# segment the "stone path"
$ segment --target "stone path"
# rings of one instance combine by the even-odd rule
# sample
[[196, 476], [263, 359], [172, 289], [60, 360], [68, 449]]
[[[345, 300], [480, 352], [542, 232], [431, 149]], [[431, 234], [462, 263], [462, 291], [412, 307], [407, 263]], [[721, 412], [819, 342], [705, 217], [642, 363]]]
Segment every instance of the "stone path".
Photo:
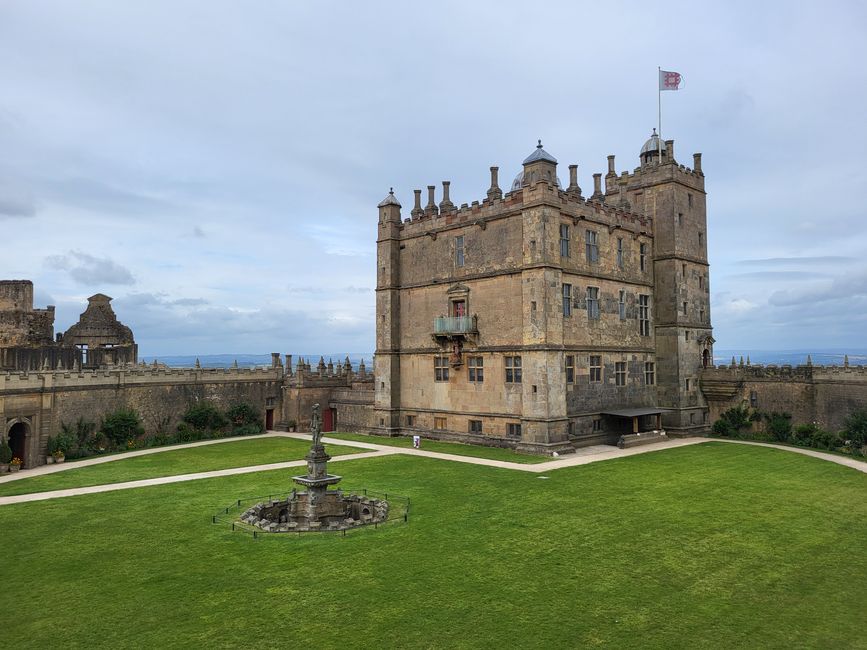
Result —
[[[336, 462], [402, 454], [541, 474], [548, 471], [713, 441], [758, 446], [801, 454], [832, 462], [867, 474], [867, 463], [851, 458], [813, 450], [757, 442], [696, 438], [675, 439], [627, 449], [604, 445], [591, 446], [543, 463], [528, 464], [466, 456], [372, 443], [351, 441], [325, 436], [322, 442], [371, 450], [364, 453], [334, 456], [330, 462]], [[264, 471], [304, 466], [307, 461], [296, 460], [284, 462], [153, 478], [126, 482], [0, 497], [0, 506], [10, 504], [97, 493]], [[300, 433], [271, 432], [261, 435], [205, 441], [167, 447], [141, 450], [92, 459], [41, 467], [0, 478], [1, 483], [148, 454], [219, 443], [268, 437], [285, 437], [304, 440], [310, 440], [309, 434]]]

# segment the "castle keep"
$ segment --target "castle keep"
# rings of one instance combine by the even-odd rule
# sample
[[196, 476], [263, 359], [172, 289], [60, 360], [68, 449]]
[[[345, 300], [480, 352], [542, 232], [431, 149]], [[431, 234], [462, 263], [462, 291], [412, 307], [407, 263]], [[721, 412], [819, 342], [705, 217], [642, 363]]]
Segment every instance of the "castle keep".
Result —
[[670, 434], [683, 435], [703, 431], [707, 425], [707, 406], [698, 389], [699, 371], [712, 360], [704, 181], [700, 154], [694, 154], [692, 170], [675, 162], [673, 140], [661, 145], [655, 132], [640, 150], [637, 168], [617, 175], [614, 156], [609, 156], [607, 175], [595, 174], [593, 192], [586, 198], [577, 183], [577, 165], [569, 166], [569, 185], [564, 188], [558, 178], [557, 160], [539, 145], [523, 162], [523, 168], [506, 193], [499, 186], [498, 167], [491, 167], [491, 184], [483, 200], [457, 206], [449, 199], [450, 182], [444, 182], [441, 202], [435, 203], [435, 186], [428, 186], [428, 204], [421, 206], [421, 190], [415, 190], [415, 203], [407, 219], [392, 192], [379, 205], [377, 253], [377, 329], [374, 427], [383, 434], [418, 433], [512, 446], [531, 451], [570, 451], [574, 446], [615, 441], [621, 434], [663, 426]]

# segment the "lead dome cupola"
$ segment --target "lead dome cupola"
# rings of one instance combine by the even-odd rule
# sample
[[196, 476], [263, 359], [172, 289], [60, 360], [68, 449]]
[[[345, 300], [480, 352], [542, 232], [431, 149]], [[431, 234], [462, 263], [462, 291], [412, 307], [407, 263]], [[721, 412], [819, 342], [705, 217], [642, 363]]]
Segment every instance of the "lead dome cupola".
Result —
[[[544, 150], [541, 140], [539, 140], [536, 148], [530, 155], [525, 158], [522, 164], [525, 166], [539, 161], [543, 161], [557, 165], [557, 159]], [[510, 189], [513, 191], [521, 189], [524, 183], [525, 173], [523, 169], [515, 178]], [[555, 175], [553, 179], [556, 187], [562, 189], [559, 179]]]

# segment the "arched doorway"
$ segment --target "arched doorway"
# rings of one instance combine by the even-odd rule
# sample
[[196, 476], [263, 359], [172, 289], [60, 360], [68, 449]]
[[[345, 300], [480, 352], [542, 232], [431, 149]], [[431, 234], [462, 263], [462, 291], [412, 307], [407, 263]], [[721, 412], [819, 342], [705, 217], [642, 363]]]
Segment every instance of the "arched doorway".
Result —
[[708, 368], [710, 361], [710, 354], [709, 349], [705, 348], [702, 353], [702, 367], [704, 368]]
[[8, 433], [8, 437], [9, 445], [12, 450], [12, 456], [20, 459], [26, 463], [26, 442], [29, 431], [29, 427], [27, 423], [19, 421], [12, 425]]

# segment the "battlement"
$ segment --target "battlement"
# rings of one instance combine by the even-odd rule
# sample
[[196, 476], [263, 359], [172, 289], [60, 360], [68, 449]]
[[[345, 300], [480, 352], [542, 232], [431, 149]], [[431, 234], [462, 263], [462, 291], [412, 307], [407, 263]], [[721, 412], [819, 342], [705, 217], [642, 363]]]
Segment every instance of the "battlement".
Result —
[[483, 227], [487, 221], [516, 215], [526, 208], [538, 204], [557, 205], [565, 216], [571, 216], [576, 224], [583, 220], [609, 227], [621, 228], [639, 234], [652, 234], [652, 218], [605, 201], [603, 195], [586, 198], [576, 192], [565, 191], [552, 185], [543, 179], [532, 184], [509, 192], [500, 197], [487, 198], [470, 204], [464, 203], [457, 207], [447, 211], [427, 212], [415, 210], [415, 216], [404, 219], [400, 227], [400, 237], [403, 239], [426, 235], [431, 236], [453, 228], [476, 224]]
[[1, 376], [0, 391], [27, 390], [41, 390], [54, 388], [110, 386], [114, 387], [138, 384], [161, 383], [182, 384], [239, 382], [252, 381], [281, 381], [283, 377], [282, 367], [274, 368], [233, 368], [217, 369], [179, 368], [131, 366], [89, 370], [45, 370], [24, 372], [7, 372]]
[[722, 365], [707, 368], [702, 371], [702, 381], [710, 380], [739, 382], [757, 380], [776, 380], [787, 379], [807, 381], [812, 381], [828, 379], [867, 379], [867, 366], [851, 365], [820, 365], [806, 364], [794, 366], [790, 365], [778, 365], [744, 364], [735, 365]]

